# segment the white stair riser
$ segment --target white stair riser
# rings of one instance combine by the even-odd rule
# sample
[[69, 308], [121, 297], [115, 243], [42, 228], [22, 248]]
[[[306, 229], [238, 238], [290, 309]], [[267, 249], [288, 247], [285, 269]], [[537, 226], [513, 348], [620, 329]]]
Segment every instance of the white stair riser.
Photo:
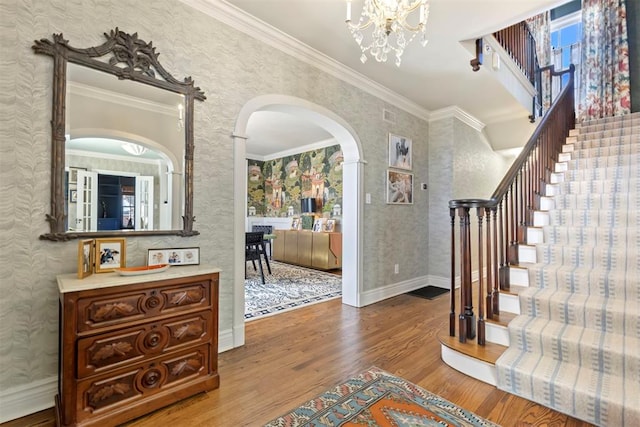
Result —
[[555, 172], [563, 172], [568, 170], [568, 168], [569, 164], [566, 162], [560, 162], [555, 164]]
[[490, 322], [485, 322], [485, 338], [487, 342], [493, 343], [509, 347], [509, 335], [507, 327], [502, 325], [495, 324]]
[[575, 146], [574, 144], [576, 141], [574, 137], [574, 141], [573, 139], [569, 144], [569, 140], [562, 148], [562, 152], [571, 152], [575, 150]]
[[558, 154], [558, 162], [567, 162], [571, 160], [572, 159], [572, 155], [571, 152], [564, 152]]
[[555, 208], [555, 203], [553, 198], [546, 196], [542, 196], [540, 200], [540, 210], [543, 211], [548, 211]]
[[554, 183], [558, 183], [565, 182], [565, 173], [563, 172], [557, 173], [553, 172], [550, 177], [550, 182], [556, 184]]
[[523, 268], [514, 267], [510, 267], [509, 274], [510, 275], [509, 279], [511, 284], [517, 286], [529, 286], [529, 274], [527, 269]]
[[550, 218], [548, 212], [536, 211], [534, 213], [534, 219], [533, 223], [534, 227], [542, 227], [550, 224]]
[[560, 190], [560, 186], [557, 184], [546, 184], [545, 187], [545, 196], [549, 196], [547, 197], [553, 196], [559, 194]]
[[536, 250], [535, 246], [530, 245], [526, 245], [520, 244], [518, 247], [518, 260], [520, 264], [525, 263], [536, 263], [537, 256], [536, 255]]
[[542, 228], [532, 227], [528, 227], [527, 230], [527, 235], [526, 239], [527, 244], [533, 245], [544, 242], [544, 232]]
[[499, 292], [499, 301], [500, 311], [509, 313], [520, 314], [520, 308], [519, 297], [516, 295]]

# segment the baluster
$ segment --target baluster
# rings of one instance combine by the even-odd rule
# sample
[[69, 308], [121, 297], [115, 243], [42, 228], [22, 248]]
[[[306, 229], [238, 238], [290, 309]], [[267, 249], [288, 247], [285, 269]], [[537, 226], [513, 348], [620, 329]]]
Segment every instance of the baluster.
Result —
[[485, 329], [484, 306], [484, 285], [483, 262], [483, 222], [484, 210], [479, 206], [477, 209], [478, 225], [478, 265], [479, 269], [478, 290], [478, 307], [477, 336], [477, 343], [480, 345], [485, 345]]
[[451, 267], [450, 300], [449, 330], [450, 336], [455, 336], [455, 316], [456, 318], [455, 309], [455, 265], [456, 255], [455, 248], [456, 250], [455, 239], [455, 209], [450, 207], [451, 229]]
[[499, 276], [498, 253], [499, 242], [498, 239], [498, 229], [497, 231], [499, 225], [497, 219], [497, 207], [492, 207], [493, 217], [493, 270], [494, 268], [493, 276], [491, 300], [493, 304], [492, 305], [492, 314], [499, 314]]

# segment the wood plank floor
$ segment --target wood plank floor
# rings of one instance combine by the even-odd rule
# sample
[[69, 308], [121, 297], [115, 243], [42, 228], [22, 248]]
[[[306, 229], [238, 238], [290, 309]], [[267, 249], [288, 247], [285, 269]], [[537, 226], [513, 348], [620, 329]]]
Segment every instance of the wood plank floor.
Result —
[[[437, 334], [447, 329], [449, 300], [447, 294], [430, 300], [404, 294], [361, 309], [340, 304], [338, 299], [247, 323], [245, 346], [220, 354], [221, 387], [217, 390], [197, 395], [127, 424], [131, 427], [259, 426], [371, 366], [375, 366], [406, 379], [490, 420], [504, 426], [589, 426], [584, 423], [531, 402], [503, 392], [454, 370], [442, 362]], [[23, 426], [54, 426], [53, 410], [48, 410], [2, 425], [6, 427]]]

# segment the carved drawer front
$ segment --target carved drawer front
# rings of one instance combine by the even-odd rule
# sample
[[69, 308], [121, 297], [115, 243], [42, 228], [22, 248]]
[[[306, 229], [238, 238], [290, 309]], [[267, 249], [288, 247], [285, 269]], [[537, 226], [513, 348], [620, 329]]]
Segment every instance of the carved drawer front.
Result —
[[78, 422], [88, 418], [94, 413], [109, 411], [131, 404], [136, 401], [170, 389], [187, 381], [209, 374], [208, 364], [209, 354], [209, 348], [207, 344], [202, 346], [176, 354], [171, 354], [151, 362], [144, 362], [122, 370], [116, 373], [105, 374], [78, 382]]
[[162, 289], [161, 292], [164, 297], [165, 303], [162, 308], [162, 313], [174, 312], [197, 307], [207, 307], [211, 305], [210, 282], [199, 282], [188, 285], [182, 285], [178, 287], [168, 288]]
[[130, 291], [88, 298], [79, 298], [78, 303], [78, 327], [79, 332], [117, 325], [135, 321], [147, 321], [149, 317], [167, 314], [173, 314], [194, 309], [210, 307], [211, 299], [209, 281], [198, 282]]
[[146, 357], [155, 357], [160, 353], [208, 341], [210, 337], [211, 311], [204, 311], [193, 315], [189, 315], [146, 324], [130, 328], [113, 333], [83, 338], [78, 341], [78, 357], [77, 374], [79, 378], [141, 360]]

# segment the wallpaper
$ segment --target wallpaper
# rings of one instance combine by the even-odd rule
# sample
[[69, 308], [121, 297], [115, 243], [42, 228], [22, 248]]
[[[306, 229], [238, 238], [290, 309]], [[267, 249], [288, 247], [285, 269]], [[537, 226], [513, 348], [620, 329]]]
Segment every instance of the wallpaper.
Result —
[[342, 169], [343, 155], [339, 145], [328, 147], [267, 161], [249, 160], [248, 171], [248, 211], [250, 215], [273, 217], [280, 217], [301, 215], [301, 198], [314, 198], [316, 202], [317, 212], [329, 215], [335, 207], [340, 210], [342, 202]]
[[[56, 275], [76, 271], [77, 241], [51, 243], [37, 238], [50, 230], [44, 216], [50, 211], [52, 58], [32, 53], [32, 41], [61, 32], [73, 47], [99, 46], [104, 40], [103, 34], [117, 27], [154, 44], [164, 67], [178, 79], [191, 76], [208, 98], [195, 104], [194, 211], [199, 236], [188, 238], [173, 236], [127, 238], [127, 266], [144, 265], [148, 248], [200, 246], [201, 262], [220, 267], [220, 331], [230, 331], [233, 323], [234, 255], [233, 217], [245, 212], [234, 212], [232, 132], [241, 107], [256, 97], [267, 94], [282, 94], [303, 99], [329, 109], [348, 123], [358, 137], [363, 151], [362, 191], [371, 194], [371, 204], [363, 204], [363, 280], [366, 291], [429, 274], [425, 258], [428, 251], [428, 203], [426, 192], [416, 193], [413, 205], [393, 206], [385, 204], [385, 175], [388, 163], [387, 144], [389, 132], [413, 138], [415, 183], [428, 182], [428, 122], [233, 29], [176, 0], [139, 1], [135, 0], [4, 0], [0, 6], [2, 51], [0, 79], [0, 242], [0, 292], [2, 296], [0, 312], [0, 389], [6, 392], [57, 377], [58, 294]], [[394, 125], [381, 120], [383, 108], [397, 116]], [[393, 274], [394, 263], [400, 264], [400, 274]]]

